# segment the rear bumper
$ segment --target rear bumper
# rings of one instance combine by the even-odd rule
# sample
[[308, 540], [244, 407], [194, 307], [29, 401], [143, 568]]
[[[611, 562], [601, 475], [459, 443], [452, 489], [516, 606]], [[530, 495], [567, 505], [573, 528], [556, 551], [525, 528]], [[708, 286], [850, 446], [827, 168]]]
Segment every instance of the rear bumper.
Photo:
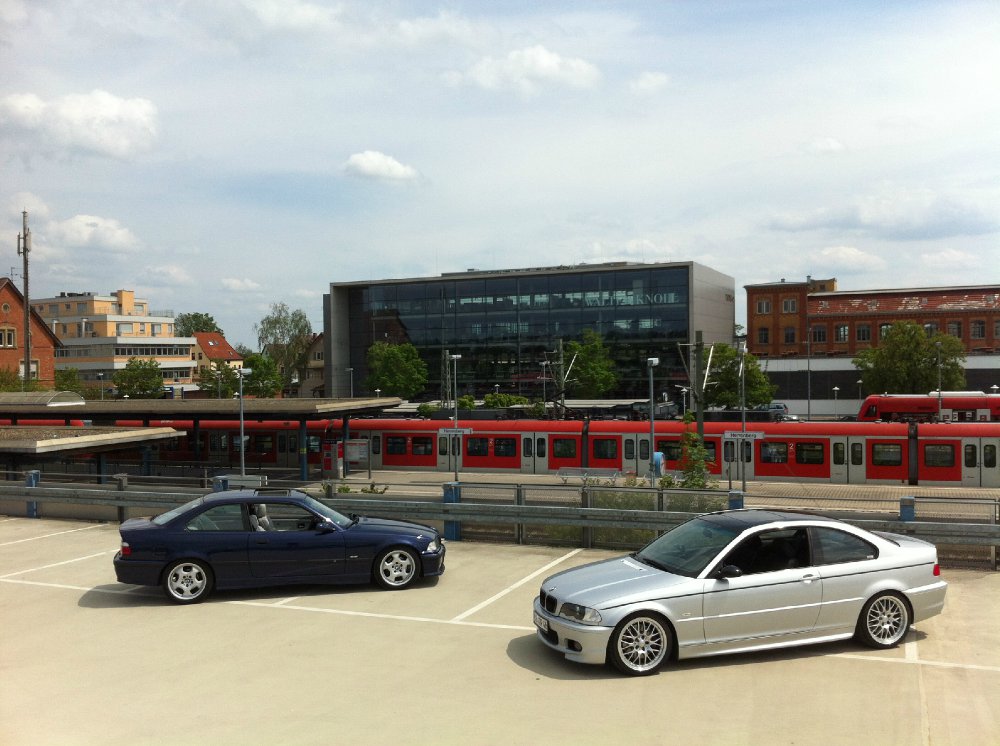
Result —
[[947, 584], [944, 580], [929, 585], [911, 589], [906, 593], [912, 606], [913, 616], [913, 621], [917, 622], [934, 616], [942, 612], [946, 594]]
[[160, 574], [164, 563], [157, 561], [146, 561], [130, 559], [126, 560], [122, 558], [120, 551], [114, 558], [114, 567], [118, 582], [135, 585], [158, 585], [160, 581]]

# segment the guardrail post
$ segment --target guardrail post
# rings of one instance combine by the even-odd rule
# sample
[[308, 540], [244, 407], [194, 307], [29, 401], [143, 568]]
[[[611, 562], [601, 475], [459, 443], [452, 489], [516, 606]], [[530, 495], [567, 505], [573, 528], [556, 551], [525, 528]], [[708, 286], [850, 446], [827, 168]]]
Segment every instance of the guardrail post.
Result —
[[[525, 501], [524, 486], [521, 484], [515, 484], [515, 505], [520, 506], [525, 506]], [[523, 523], [518, 522], [515, 527], [515, 538], [516, 544], [521, 545], [525, 543], [525, 528]]]
[[[443, 483], [443, 503], [461, 503], [461, 484], [458, 482]], [[456, 541], [461, 540], [461, 523], [457, 521], [450, 521], [446, 520], [444, 523], [444, 539], [451, 541]]]
[[[40, 470], [30, 470], [26, 472], [25, 486], [29, 488], [37, 487], [40, 480]], [[26, 515], [30, 518], [38, 518], [38, 501], [30, 500], [26, 502]]]
[[905, 522], [911, 522], [916, 520], [915, 497], [911, 496], [904, 496], [900, 498], [899, 519]]
[[[114, 478], [117, 484], [117, 489], [120, 493], [128, 490], [128, 473], [119, 473], [114, 475]], [[125, 506], [118, 506], [117, 510], [118, 522], [121, 523], [125, 520]]]
[[[588, 526], [584, 526], [582, 532], [582, 544], [583, 548], [589, 549], [593, 547], [593, 542], [592, 529]], [[591, 496], [591, 489], [586, 485], [581, 488], [581, 508], [590, 508], [592, 503]]]
[[728, 494], [728, 508], [731, 510], [738, 510], [744, 508], [744, 492], [737, 490], [730, 490]]

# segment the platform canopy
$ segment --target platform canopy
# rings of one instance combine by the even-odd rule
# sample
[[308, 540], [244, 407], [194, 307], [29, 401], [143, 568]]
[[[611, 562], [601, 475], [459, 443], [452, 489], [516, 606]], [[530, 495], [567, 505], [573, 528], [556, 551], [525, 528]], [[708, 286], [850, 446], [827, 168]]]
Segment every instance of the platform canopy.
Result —
[[85, 405], [85, 400], [80, 394], [70, 391], [31, 391], [27, 392], [0, 392], [0, 407], [7, 406], [50, 407], [73, 406]]

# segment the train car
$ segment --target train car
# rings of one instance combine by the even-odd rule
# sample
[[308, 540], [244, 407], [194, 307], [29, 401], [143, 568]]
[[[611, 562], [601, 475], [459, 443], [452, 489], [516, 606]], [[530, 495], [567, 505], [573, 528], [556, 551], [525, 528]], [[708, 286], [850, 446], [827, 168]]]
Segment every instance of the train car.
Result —
[[940, 392], [932, 392], [926, 395], [870, 395], [863, 401], [857, 417], [858, 421], [869, 422], [882, 421], [939, 422], [1000, 422], [1000, 394], [989, 394], [978, 392]]

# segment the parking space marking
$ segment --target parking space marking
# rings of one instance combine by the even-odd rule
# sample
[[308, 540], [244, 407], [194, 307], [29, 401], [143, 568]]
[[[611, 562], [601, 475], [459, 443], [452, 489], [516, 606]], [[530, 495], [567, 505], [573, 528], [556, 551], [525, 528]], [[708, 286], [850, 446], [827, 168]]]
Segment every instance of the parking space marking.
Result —
[[84, 527], [66, 530], [43, 535], [16, 540], [8, 542], [0, 543], [0, 547], [12, 545], [66, 534], [81, 531], [89, 530], [95, 528], [100, 528], [103, 524], [92, 524]]
[[83, 557], [76, 558], [38, 567], [18, 571], [0, 576], [0, 580], [7, 579], [16, 576], [73, 563], [104, 556], [117, 552], [117, 550], [106, 550], [101, 552]]
[[852, 660], [859, 660], [873, 662], [923, 666], [939, 668], [950, 668], [964, 670], [982, 671], [996, 673], [1000, 673], [1000, 666], [993, 666], [977, 664], [965, 664], [934, 661], [923, 659], [912, 660], [907, 658], [886, 658], [873, 655], [867, 655], [852, 653], [836, 653], [834, 657]]
[[578, 548], [544, 566], [533, 573], [511, 585], [488, 599], [460, 614], [452, 618], [451, 622], [460, 622], [469, 616], [477, 612], [516, 589], [557, 565], [583, 551], [583, 548]]

